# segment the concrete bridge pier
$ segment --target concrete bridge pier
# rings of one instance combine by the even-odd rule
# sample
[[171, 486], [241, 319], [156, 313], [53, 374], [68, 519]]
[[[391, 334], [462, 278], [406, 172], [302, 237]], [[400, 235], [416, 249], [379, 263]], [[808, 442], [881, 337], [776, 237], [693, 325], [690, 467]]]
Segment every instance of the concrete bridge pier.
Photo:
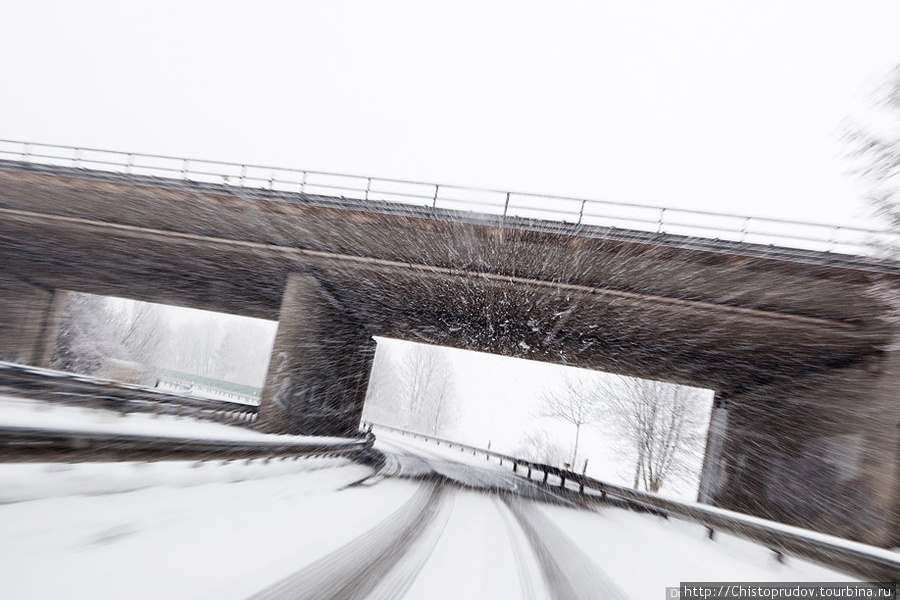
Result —
[[9, 275], [0, 275], [0, 360], [20, 363], [43, 367], [49, 367], [52, 360], [61, 321], [65, 307], [67, 295], [65, 291], [37, 285]]
[[716, 394], [700, 488], [700, 501], [889, 548], [900, 543], [900, 389], [900, 351], [887, 351], [865, 357], [856, 363], [801, 375], [740, 392]]
[[365, 327], [325, 290], [313, 274], [293, 273], [288, 276], [280, 310], [279, 325], [271, 358], [257, 424], [259, 430], [275, 433], [345, 436], [355, 434], [358, 430], [376, 346]]

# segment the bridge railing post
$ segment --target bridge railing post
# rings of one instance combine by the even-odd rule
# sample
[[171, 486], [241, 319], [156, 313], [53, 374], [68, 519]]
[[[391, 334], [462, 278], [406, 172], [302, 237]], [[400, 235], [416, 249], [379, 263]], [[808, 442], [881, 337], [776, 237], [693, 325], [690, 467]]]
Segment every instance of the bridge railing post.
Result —
[[827, 252], [832, 252], [837, 244], [837, 239], [840, 232], [840, 226], [836, 226], [832, 228], [828, 246]]
[[[339, 188], [316, 180], [317, 176], [353, 179], [352, 190], [363, 191], [362, 180], [366, 179], [365, 200], [372, 200], [373, 186], [382, 180], [382, 194], [392, 194], [384, 189], [385, 183], [415, 186], [415, 193], [397, 195], [417, 199], [409, 202], [426, 209], [429, 198], [434, 211], [440, 196], [440, 184], [407, 180], [383, 180], [373, 177], [281, 168], [151, 154], [137, 154], [91, 148], [35, 143], [12, 140], [1, 140], [0, 157], [32, 164], [81, 169], [107, 169], [110, 164], [114, 171], [131, 175], [135, 171], [175, 180], [210, 182], [210, 177], [221, 177], [224, 184], [231, 185], [240, 168], [240, 185], [274, 190], [277, 182], [283, 191], [292, 190], [297, 183], [296, 174], [301, 174], [300, 193], [305, 194], [309, 176], [313, 177], [312, 185], [320, 189]], [[640, 223], [634, 228], [651, 233], [655, 214], [658, 234], [667, 233], [667, 212], [676, 211], [672, 228], [686, 227], [708, 233], [696, 233], [697, 237], [725, 236], [720, 239], [776, 243], [792, 248], [816, 250], [852, 255], [867, 256], [875, 249], [870, 236], [892, 235], [888, 232], [844, 225], [832, 227], [799, 221], [761, 218], [755, 220], [788, 227], [782, 232], [766, 233], [767, 227], [763, 227], [754, 232], [750, 217], [735, 214], [663, 207], [540, 194], [519, 194], [524, 198], [540, 199], [556, 216], [547, 220], [560, 220], [568, 224], [577, 211], [577, 225], [585, 223], [587, 202], [592, 202], [592, 216], [611, 221], [608, 227], [630, 227], [629, 222]], [[513, 192], [490, 189], [450, 186], [456, 189], [487, 193], [494, 199], [494, 210], [500, 204], [495, 202], [502, 194], [504, 205], [502, 215], [504, 220], [509, 217]], [[484, 203], [476, 199], [445, 194], [445, 200], [479, 213]], [[618, 208], [638, 208], [642, 211], [639, 219], [620, 214]], [[817, 235], [811, 238], [795, 230], [799, 227], [813, 227]], [[726, 225], [708, 224], [709, 218], [725, 220]], [[198, 163], [198, 173], [192, 173], [192, 163]], [[223, 169], [234, 176], [219, 173]], [[284, 172], [280, 181], [275, 177]], [[431, 187], [433, 193], [424, 192]]]

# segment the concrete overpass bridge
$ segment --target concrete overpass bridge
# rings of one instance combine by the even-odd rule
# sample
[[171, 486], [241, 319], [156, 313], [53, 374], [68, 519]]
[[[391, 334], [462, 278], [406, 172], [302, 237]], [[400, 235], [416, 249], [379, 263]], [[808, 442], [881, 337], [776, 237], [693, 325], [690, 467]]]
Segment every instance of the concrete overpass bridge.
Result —
[[[701, 488], [701, 501], [882, 544], [900, 543], [900, 497], [897, 329], [889, 296], [880, 292], [899, 283], [897, 263], [836, 252], [860, 241], [841, 236], [875, 233], [830, 228], [823, 237], [806, 233], [817, 226], [789, 223], [774, 246], [743, 217], [695, 213], [694, 229], [723, 231], [714, 221], [734, 220], [730, 240], [675, 233], [683, 225], [652, 206], [652, 219], [619, 213], [629, 227], [613, 227], [592, 201], [473, 190], [366, 178], [329, 179], [323, 174], [58, 148], [23, 147], [11, 152], [6, 144], [0, 166], [0, 358], [40, 364], [50, 360], [65, 291], [72, 290], [278, 320], [279, 327], [258, 421], [266, 431], [342, 435], [358, 428], [377, 335], [443, 345], [711, 388], [716, 392]], [[788, 247], [797, 241], [823, 245], [819, 250]]]

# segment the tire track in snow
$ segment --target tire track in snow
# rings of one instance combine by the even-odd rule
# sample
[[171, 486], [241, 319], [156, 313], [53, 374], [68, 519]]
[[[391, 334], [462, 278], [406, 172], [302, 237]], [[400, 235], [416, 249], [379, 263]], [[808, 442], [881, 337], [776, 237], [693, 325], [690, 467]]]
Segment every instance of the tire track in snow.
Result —
[[435, 547], [445, 531], [449, 520], [456, 491], [450, 487], [449, 497], [432, 524], [416, 541], [406, 554], [398, 560], [396, 565], [366, 598], [366, 600], [397, 600], [404, 597], [425, 565], [431, 557]]
[[594, 562], [570, 540], [568, 536], [530, 503], [523, 503], [507, 495], [504, 500], [525, 534], [539, 563], [552, 600], [589, 600], [600, 598], [611, 600], [626, 600], [627, 596], [614, 584], [608, 578]]
[[413, 462], [425, 470], [415, 473], [406, 468], [409, 473], [400, 473], [400, 476], [419, 476], [423, 473], [432, 472], [464, 487], [483, 490], [493, 493], [503, 493], [512, 492], [521, 497], [573, 507], [577, 505], [556, 493], [554, 489], [550, 486], [512, 472], [506, 472], [477, 466], [447, 458], [433, 451], [407, 445], [398, 440], [385, 440], [380, 439], [379, 443], [389, 448], [395, 458]]
[[[401, 508], [368, 532], [313, 563], [252, 596], [249, 600], [348, 600], [365, 598], [385, 585], [384, 580], [400, 563], [444, 507], [444, 487], [440, 482], [426, 481], [414, 495]], [[395, 585], [399, 588], [409, 584], [427, 558], [429, 550], [425, 547], [418, 568], [408, 567], [396, 575]], [[414, 567], [417, 561], [408, 563]]]
[[522, 600], [542, 600], [545, 596], [543, 588], [543, 582], [535, 581], [536, 577], [533, 571], [529, 568], [530, 556], [526, 541], [521, 541], [523, 531], [509, 508], [497, 498], [493, 498], [497, 510], [500, 514], [509, 539], [520, 584]]

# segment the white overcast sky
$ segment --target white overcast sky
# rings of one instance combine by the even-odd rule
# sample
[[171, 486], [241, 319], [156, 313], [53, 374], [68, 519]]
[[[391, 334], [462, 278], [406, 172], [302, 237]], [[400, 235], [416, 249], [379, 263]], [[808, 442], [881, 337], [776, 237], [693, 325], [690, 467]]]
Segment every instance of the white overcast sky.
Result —
[[[900, 59], [900, 2], [893, 0], [737, 1], [377, 2], [156, 2], [6, 2], [0, 27], [0, 134], [3, 138], [559, 194], [785, 218], [850, 224], [866, 216], [862, 188], [848, 178], [840, 137], [850, 118], [865, 112], [872, 92]], [[465, 436], [475, 442], [494, 435], [525, 400], [533, 404], [541, 382], [553, 377], [542, 364], [517, 371], [504, 358], [476, 359], [457, 354], [468, 414], [483, 416]], [[521, 419], [505, 434], [509, 440], [528, 427]]]
[[0, 101], [4, 138], [257, 163], [745, 213], [843, 223], [864, 213], [859, 188], [846, 178], [840, 138], [843, 124], [900, 59], [900, 2], [889, 0], [646, 2], [341, 2], [38, 2], [6, 2], [0, 39], [3, 62]]

